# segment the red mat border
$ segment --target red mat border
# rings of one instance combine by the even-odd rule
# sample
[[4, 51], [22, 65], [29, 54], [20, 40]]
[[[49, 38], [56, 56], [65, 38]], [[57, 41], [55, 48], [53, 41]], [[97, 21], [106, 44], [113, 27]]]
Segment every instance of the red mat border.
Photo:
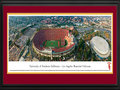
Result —
[[[117, 84], [117, 6], [3, 6], [3, 84]], [[7, 74], [7, 38], [7, 13], [113, 13], [113, 41], [114, 45], [113, 50], [113, 74]]]

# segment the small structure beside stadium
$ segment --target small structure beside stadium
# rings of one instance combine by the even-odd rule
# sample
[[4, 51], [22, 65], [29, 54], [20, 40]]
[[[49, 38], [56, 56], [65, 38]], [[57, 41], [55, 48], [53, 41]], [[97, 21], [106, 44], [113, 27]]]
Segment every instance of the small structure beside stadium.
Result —
[[97, 36], [96, 36], [92, 38], [90, 42], [92, 48], [95, 52], [97, 56], [101, 59], [109, 57], [110, 53], [110, 48], [108, 43], [104, 38]]
[[69, 33], [69, 30], [63, 29], [47, 29], [43, 30], [39, 30], [34, 36], [32, 46], [33, 44], [33, 48], [36, 53], [42, 55], [42, 56], [46, 56], [51, 57], [52, 60], [52, 57], [60, 57], [65, 55], [68, 54], [73, 51], [75, 47], [75, 43], [73, 41], [74, 37], [73, 35]]

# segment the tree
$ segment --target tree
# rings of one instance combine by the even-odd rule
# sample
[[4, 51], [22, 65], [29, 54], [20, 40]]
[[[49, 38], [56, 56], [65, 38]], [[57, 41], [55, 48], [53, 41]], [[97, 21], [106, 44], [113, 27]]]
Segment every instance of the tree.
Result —
[[81, 38], [80, 39], [78, 43], [77, 52], [77, 58], [78, 60], [82, 60], [82, 58], [84, 54], [85, 41]]
[[111, 61], [111, 54], [108, 58], [108, 61]]
[[24, 35], [24, 33], [26, 29], [27, 28], [21, 30], [22, 35], [23, 33]]
[[16, 39], [18, 39], [20, 36], [20, 34], [18, 33], [15, 38]]
[[39, 31], [41, 29], [39, 28], [36, 30]]
[[78, 31], [76, 30], [74, 30], [74, 35], [75, 37], [79, 35]]
[[12, 43], [12, 40], [9, 41], [9, 47]]
[[79, 52], [77, 55], [78, 60], [80, 61], [82, 58], [82, 56]]
[[95, 56], [95, 54], [92, 54], [92, 58], [90, 58], [94, 61], [96, 61]]
[[28, 39], [26, 43], [26, 44], [28, 47], [30, 43], [30, 39]]
[[105, 30], [104, 33], [106, 38], [109, 38], [109, 32], [108, 34]]
[[78, 44], [79, 47], [84, 47], [84, 44], [85, 42], [81, 37]]

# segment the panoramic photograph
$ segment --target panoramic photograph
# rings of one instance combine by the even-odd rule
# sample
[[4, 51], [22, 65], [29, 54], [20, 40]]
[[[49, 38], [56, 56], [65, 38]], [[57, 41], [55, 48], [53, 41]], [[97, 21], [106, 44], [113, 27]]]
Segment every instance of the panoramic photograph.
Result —
[[9, 55], [9, 61], [111, 61], [112, 53], [112, 16], [98, 15], [83, 15], [77, 16], [79, 15], [74, 15], [68, 16], [64, 15], [38, 16], [40, 15], [34, 16], [29, 16], [23, 15], [19, 16], [11, 15], [13, 16], [9, 16], [8, 23], [9, 28], [8, 29], [8, 45], [9, 51], [8, 49]]

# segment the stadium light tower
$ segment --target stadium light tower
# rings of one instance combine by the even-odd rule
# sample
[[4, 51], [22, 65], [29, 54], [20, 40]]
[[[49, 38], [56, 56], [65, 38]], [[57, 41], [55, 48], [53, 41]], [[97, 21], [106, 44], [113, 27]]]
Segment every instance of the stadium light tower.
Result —
[[51, 61], [53, 59], [52, 50], [50, 46], [51, 54]]

